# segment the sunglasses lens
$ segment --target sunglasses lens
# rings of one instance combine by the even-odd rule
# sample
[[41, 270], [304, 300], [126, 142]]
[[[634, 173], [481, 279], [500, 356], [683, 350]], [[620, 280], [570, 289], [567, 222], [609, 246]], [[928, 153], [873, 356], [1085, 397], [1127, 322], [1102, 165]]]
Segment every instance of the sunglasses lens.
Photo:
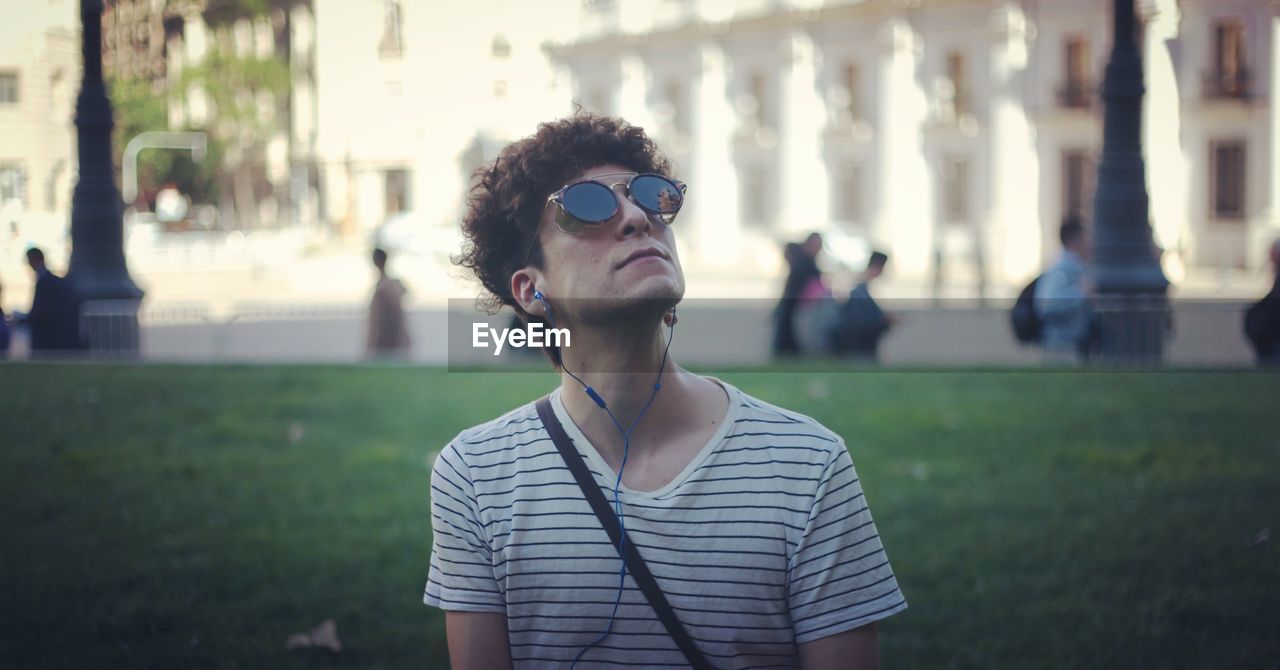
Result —
[[582, 182], [569, 187], [564, 193], [561, 200], [565, 211], [574, 218], [584, 223], [600, 223], [613, 217], [617, 210], [617, 201], [612, 191], [602, 184], [591, 182]]
[[677, 185], [666, 179], [652, 175], [642, 175], [635, 178], [631, 184], [630, 192], [635, 201], [650, 211], [662, 214], [673, 214], [679, 211], [683, 202], [683, 195]]

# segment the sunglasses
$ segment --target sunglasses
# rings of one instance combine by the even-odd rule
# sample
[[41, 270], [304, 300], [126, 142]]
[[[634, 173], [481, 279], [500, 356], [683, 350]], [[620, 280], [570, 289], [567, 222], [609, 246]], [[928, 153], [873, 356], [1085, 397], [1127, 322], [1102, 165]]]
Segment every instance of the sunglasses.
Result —
[[[546, 204], [556, 203], [558, 209], [555, 218], [558, 228], [566, 233], [577, 234], [587, 229], [601, 226], [619, 212], [620, 204], [614, 187], [597, 180], [604, 177], [634, 175], [625, 183], [623, 194], [645, 212], [659, 217], [664, 223], [671, 224], [681, 208], [687, 188], [686, 184], [657, 174], [624, 172], [600, 175], [569, 184], [549, 196]], [[526, 260], [527, 266], [538, 238], [535, 231]]]

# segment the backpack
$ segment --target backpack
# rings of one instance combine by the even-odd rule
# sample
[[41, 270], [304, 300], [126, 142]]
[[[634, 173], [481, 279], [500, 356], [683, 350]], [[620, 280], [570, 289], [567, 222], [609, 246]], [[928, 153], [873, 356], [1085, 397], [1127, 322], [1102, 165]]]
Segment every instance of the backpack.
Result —
[[1042, 320], [1036, 312], [1034, 304], [1035, 289], [1043, 274], [1031, 281], [1019, 294], [1010, 312], [1011, 323], [1016, 339], [1022, 344], [1032, 344], [1040, 341], [1042, 334]]

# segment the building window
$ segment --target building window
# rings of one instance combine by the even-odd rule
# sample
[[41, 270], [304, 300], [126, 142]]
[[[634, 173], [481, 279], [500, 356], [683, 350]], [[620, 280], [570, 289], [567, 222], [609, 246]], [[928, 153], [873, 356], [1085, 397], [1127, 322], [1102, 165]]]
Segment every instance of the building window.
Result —
[[967, 65], [965, 55], [958, 51], [953, 51], [947, 54], [946, 65], [946, 79], [948, 84], [949, 102], [953, 118], [958, 118], [971, 112], [969, 104], [969, 89], [967, 75]]
[[831, 191], [831, 215], [834, 220], [849, 223], [863, 223], [861, 190], [862, 180], [862, 167], [860, 163], [848, 161], [837, 165], [833, 171], [833, 175]]
[[1087, 151], [1079, 149], [1065, 151], [1063, 155], [1063, 177], [1062, 218], [1074, 217], [1083, 220], [1091, 219], [1093, 197], [1096, 181], [1096, 164], [1091, 154]]
[[0, 72], [0, 104], [16, 104], [19, 100], [18, 75], [16, 72]]
[[764, 227], [770, 222], [771, 216], [769, 209], [771, 201], [767, 168], [762, 165], [750, 165], [742, 168], [740, 172], [740, 185], [739, 185], [742, 221], [748, 226], [757, 228]]
[[1066, 41], [1064, 52], [1064, 85], [1058, 94], [1061, 107], [1082, 109], [1090, 106], [1091, 100], [1089, 44], [1084, 37], [1072, 37]]
[[491, 45], [491, 56], [496, 60], [505, 60], [510, 59], [511, 53], [511, 47], [509, 42], [505, 36], [499, 33], [494, 35]]
[[1211, 171], [1210, 188], [1211, 213], [1214, 219], [1239, 221], [1245, 218], [1246, 172], [1246, 151], [1244, 142], [1239, 140], [1212, 142], [1210, 149], [1210, 167]]
[[1206, 98], [1244, 98], [1249, 94], [1250, 73], [1246, 67], [1245, 44], [1245, 33], [1243, 23], [1236, 18], [1216, 21], [1214, 28], [1213, 58], [1212, 69], [1206, 77], [1205, 86]]
[[11, 201], [16, 200], [21, 203], [24, 209], [28, 203], [25, 171], [22, 165], [18, 163], [0, 163], [0, 207]]
[[843, 100], [842, 111], [847, 120], [856, 122], [864, 118], [862, 93], [861, 70], [857, 63], [848, 62], [843, 65], [840, 82]]
[[689, 135], [689, 121], [684, 84], [677, 80], [671, 80], [664, 86], [664, 102], [668, 107], [668, 111], [670, 115], [669, 121], [671, 128], [679, 135]]
[[399, 0], [383, 0], [384, 14], [384, 28], [382, 37], [379, 44], [379, 57], [386, 59], [400, 58], [403, 54], [402, 23], [402, 12]]
[[773, 128], [773, 119], [770, 113], [770, 100], [768, 82], [763, 72], [755, 71], [749, 75], [749, 94], [753, 104], [752, 117], [757, 127], [764, 128]]
[[612, 108], [610, 91], [605, 86], [594, 86], [589, 91], [587, 95], [586, 105], [588, 110], [606, 116], [612, 115]]
[[941, 186], [943, 213], [943, 218], [946, 223], [964, 223], [968, 221], [970, 213], [969, 194], [969, 164], [968, 159], [953, 157], [944, 160], [942, 165]]
[[384, 170], [384, 198], [385, 215], [389, 216], [402, 211], [408, 211], [412, 208], [409, 185], [409, 170], [399, 168]]

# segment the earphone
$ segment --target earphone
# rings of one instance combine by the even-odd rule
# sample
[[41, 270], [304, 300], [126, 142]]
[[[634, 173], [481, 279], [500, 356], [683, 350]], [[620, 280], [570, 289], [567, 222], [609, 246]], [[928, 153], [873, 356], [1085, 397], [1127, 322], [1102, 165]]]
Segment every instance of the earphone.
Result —
[[[670, 347], [674, 337], [674, 326], [678, 322], [674, 306], [668, 313], [670, 317], [666, 322], [669, 327], [669, 335], [652, 393], [628, 429], [624, 430], [621, 423], [608, 407], [603, 397], [564, 365], [563, 355], [560, 359], [561, 366], [569, 376], [582, 385], [586, 394], [602, 409], [606, 412], [623, 438], [623, 454], [614, 487], [614, 510], [622, 530], [619, 554], [625, 555], [627, 536], [624, 517], [620, 502], [620, 483], [627, 463], [630, 435], [649, 408], [661, 387], [661, 380]], [[578, 652], [570, 666], [571, 670], [587, 651], [601, 642], [610, 634], [616, 617], [625, 583], [626, 565], [625, 559], [620, 570], [618, 588], [612, 613], [607, 627], [597, 638]], [[551, 304], [539, 290], [535, 290], [534, 298], [542, 304], [546, 316], [552, 327], [556, 327]]]

